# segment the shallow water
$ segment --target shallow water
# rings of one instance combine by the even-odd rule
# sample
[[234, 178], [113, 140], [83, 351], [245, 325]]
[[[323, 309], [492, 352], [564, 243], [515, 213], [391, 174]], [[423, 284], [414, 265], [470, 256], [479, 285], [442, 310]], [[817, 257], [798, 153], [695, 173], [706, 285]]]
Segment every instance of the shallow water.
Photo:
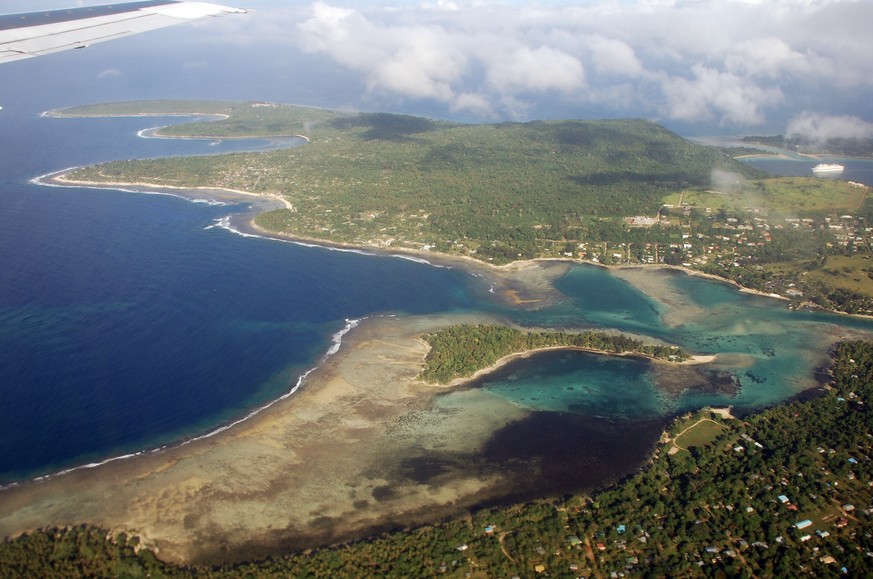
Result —
[[[789, 311], [781, 300], [741, 293], [732, 285], [668, 270], [647, 270], [636, 275], [648, 276], [647, 285], [658, 287], [669, 296], [669, 305], [653, 299], [605, 269], [588, 266], [576, 266], [555, 285], [571, 299], [555, 308], [521, 316], [528, 323], [553, 323], [562, 327], [614, 329], [678, 345], [692, 353], [720, 355], [716, 363], [699, 370], [710, 373], [713, 381], [727, 374], [737, 381], [738, 389], [721, 392], [708, 392], [699, 388], [665, 399], [658, 392], [645, 394], [645, 408], [663, 413], [679, 412], [705, 405], [731, 405], [744, 408], [754, 408], [774, 404], [816, 385], [815, 370], [826, 362], [828, 345], [856, 330], [869, 333], [873, 328], [870, 321], [823, 313]], [[571, 410], [574, 396], [585, 391], [585, 380], [608, 387], [612, 373], [615, 385], [629, 385], [627, 408], [615, 410], [617, 397], [611, 392], [604, 408], [589, 413], [626, 418], [635, 415], [634, 407], [642, 400], [639, 393], [653, 387], [655, 381], [646, 371], [637, 370], [630, 376], [625, 368], [635, 365], [646, 367], [644, 362], [613, 361], [605, 377], [597, 377], [604, 362], [592, 363], [588, 354], [572, 353], [559, 358], [560, 364], [555, 364], [548, 355], [535, 356], [515, 363], [507, 372], [510, 378], [502, 379], [503, 371], [483, 383], [484, 387], [532, 408]], [[583, 407], [597, 406], [589, 399], [584, 401]], [[599, 391], [596, 386], [588, 386], [591, 392]]]
[[712, 371], [714, 377], [734, 376], [740, 391], [666, 393], [646, 362], [567, 353], [531, 357], [481, 382], [479, 396], [496, 397], [527, 412], [568, 413], [598, 421], [646, 423], [703, 404], [731, 404], [747, 408], [773, 404], [815, 384], [812, 372], [825, 359], [827, 344], [850, 327], [869, 332], [873, 323], [836, 316], [787, 311], [782, 302], [740, 294], [725, 284], [664, 272], [652, 272], [670, 295], [669, 303], [655, 300], [602, 268], [576, 266], [556, 284], [569, 299], [543, 311], [521, 312], [496, 305], [488, 292], [488, 283], [457, 269], [437, 268], [403, 259], [333, 251], [236, 235], [213, 225], [231, 213], [249, 211], [249, 204], [225, 206], [189, 202], [182, 199], [89, 189], [40, 187], [26, 182], [35, 176], [66, 167], [116, 158], [214, 153], [208, 142], [141, 139], [135, 132], [158, 123], [153, 119], [49, 119], [11, 114], [4, 117], [4, 155], [0, 161], [0, 373], [4, 403], [0, 408], [0, 482], [9, 482], [206, 433], [289, 391], [303, 373], [318, 363], [347, 319], [382, 313], [409, 315], [443, 312], [481, 312], [503, 316], [521, 324], [570, 328], [610, 328], [675, 344], [698, 353], [729, 353]]

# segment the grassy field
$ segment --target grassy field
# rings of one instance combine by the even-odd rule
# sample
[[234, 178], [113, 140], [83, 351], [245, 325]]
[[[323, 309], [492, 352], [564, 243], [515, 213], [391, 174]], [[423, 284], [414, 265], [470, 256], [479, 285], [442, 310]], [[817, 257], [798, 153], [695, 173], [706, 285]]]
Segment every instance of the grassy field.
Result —
[[867, 255], [855, 255], [851, 256], [828, 256], [821, 268], [807, 272], [806, 277], [811, 280], [818, 280], [828, 286], [843, 288], [873, 297], [873, 264]]
[[674, 444], [681, 449], [687, 450], [693, 447], [703, 447], [714, 442], [719, 435], [725, 431], [724, 426], [710, 419], [702, 419], [688, 427], [674, 438]]
[[808, 285], [818, 285], [831, 288], [848, 290], [873, 298], [873, 261], [867, 254], [856, 254], [851, 256], [839, 255], [827, 256], [820, 267], [811, 270], [806, 263], [782, 263], [765, 265], [766, 270], [777, 276], [785, 276], [800, 271], [804, 282]]
[[678, 205], [682, 202], [701, 208], [723, 209], [737, 211], [749, 208], [758, 208], [775, 214], [787, 216], [801, 216], [821, 212], [851, 213], [858, 210], [864, 202], [867, 189], [854, 186], [845, 181], [825, 179], [813, 177], [782, 177], [766, 179], [741, 180], [728, 188], [718, 191], [712, 189], [700, 190], [691, 189], [681, 192], [672, 193], [664, 198], [665, 204]]

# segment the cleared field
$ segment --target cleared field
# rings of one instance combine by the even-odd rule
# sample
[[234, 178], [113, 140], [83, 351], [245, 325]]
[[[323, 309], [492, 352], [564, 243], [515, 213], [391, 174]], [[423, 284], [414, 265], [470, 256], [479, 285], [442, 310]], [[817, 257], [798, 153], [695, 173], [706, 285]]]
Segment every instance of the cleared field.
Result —
[[710, 419], [702, 419], [678, 434], [674, 440], [674, 444], [678, 447], [686, 450], [692, 447], [702, 447], [712, 443], [719, 435], [725, 431], [725, 427], [718, 423]]
[[855, 186], [846, 181], [824, 179], [813, 177], [780, 177], [768, 179], [738, 182], [720, 191], [710, 189], [704, 190], [687, 190], [681, 193], [675, 193], [663, 198], [666, 204], [677, 205], [681, 202], [700, 207], [708, 207], [714, 209], [742, 210], [748, 208], [758, 208], [784, 215], [804, 215], [819, 212], [852, 212], [860, 209], [868, 189]]
[[873, 297], [873, 263], [867, 255], [855, 255], [851, 256], [828, 256], [825, 260], [823, 267], [807, 272], [804, 276], [811, 282], [818, 281], [829, 287], [841, 288], [860, 293], [867, 296]]

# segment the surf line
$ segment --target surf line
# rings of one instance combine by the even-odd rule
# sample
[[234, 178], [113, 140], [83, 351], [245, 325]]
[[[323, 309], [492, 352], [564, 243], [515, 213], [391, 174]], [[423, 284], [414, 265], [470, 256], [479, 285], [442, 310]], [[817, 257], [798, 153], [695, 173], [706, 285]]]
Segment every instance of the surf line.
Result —
[[[309, 375], [339, 351], [344, 337], [362, 322], [372, 316], [355, 319], [345, 319], [345, 326], [331, 336], [331, 344], [316, 365], [299, 375], [295, 385], [287, 392], [267, 403], [251, 411], [243, 417], [204, 434], [187, 439], [177, 443], [168, 444], [149, 450], [144, 450], [108, 458], [104, 460], [80, 465], [58, 471], [54, 473], [33, 478], [31, 482], [41, 482], [76, 471], [95, 468], [111, 463], [136, 457], [156, 453], [169, 449], [182, 447], [194, 442], [210, 438], [237, 426], [247, 421], [273, 406], [279, 402], [287, 399], [299, 390], [304, 384]], [[13, 482], [6, 485], [0, 486], [0, 492], [19, 486], [21, 482]]]
[[332, 251], [355, 254], [372, 257], [384, 257], [401, 259], [439, 269], [453, 269], [452, 266], [438, 264], [421, 257], [399, 253], [376, 251], [316, 243], [265, 234], [257, 234], [244, 232], [234, 226], [231, 222], [231, 218], [240, 214], [234, 214], [215, 219], [213, 224], [205, 227], [204, 229], [220, 228], [245, 238], [256, 238], [282, 242], [309, 248], [318, 248]]
[[195, 197], [182, 195], [163, 190], [159, 190], [159, 186], [154, 186], [154, 189], [133, 189], [122, 186], [115, 186], [69, 183], [69, 184], [50, 181], [51, 179], [68, 172], [81, 168], [82, 167], [71, 167], [69, 168], [44, 174], [33, 178], [28, 181], [31, 184], [47, 187], [100, 190], [112, 190], [127, 193], [171, 197], [199, 204], [204, 204], [212, 206], [227, 206], [229, 203], [208, 198]]

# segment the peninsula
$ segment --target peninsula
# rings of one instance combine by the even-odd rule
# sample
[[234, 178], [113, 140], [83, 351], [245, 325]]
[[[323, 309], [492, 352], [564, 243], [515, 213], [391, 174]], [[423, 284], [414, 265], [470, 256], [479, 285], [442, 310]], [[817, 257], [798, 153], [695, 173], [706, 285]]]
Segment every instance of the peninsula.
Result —
[[168, 101], [98, 105], [53, 112], [60, 115], [111, 115], [179, 112], [223, 115], [222, 121], [175, 124], [155, 131], [160, 136], [215, 139], [289, 135], [306, 135], [307, 145], [259, 153], [124, 161], [77, 169], [60, 176], [67, 183], [132, 183], [175, 188], [198, 187], [228, 189], [278, 197], [284, 206], [255, 216], [254, 226], [270, 234], [331, 244], [464, 257], [495, 265], [536, 258], [574, 259], [606, 264], [679, 266], [731, 280], [746, 288], [805, 304], [856, 314], [873, 314], [873, 291], [867, 283], [871, 233], [865, 225], [873, 220], [873, 204], [866, 185], [837, 180], [770, 177], [731, 157], [727, 151], [696, 145], [651, 122], [641, 120], [559, 121], [465, 125], [402, 115], [349, 113], [265, 103], [221, 103]]

